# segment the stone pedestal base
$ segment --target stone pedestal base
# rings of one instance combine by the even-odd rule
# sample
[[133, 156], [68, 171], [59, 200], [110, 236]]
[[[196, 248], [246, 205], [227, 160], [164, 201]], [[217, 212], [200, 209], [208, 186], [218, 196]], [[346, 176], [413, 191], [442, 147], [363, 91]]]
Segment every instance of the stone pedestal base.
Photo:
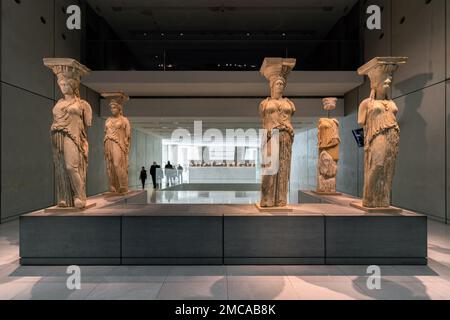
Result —
[[364, 211], [368, 213], [401, 213], [403, 210], [399, 208], [391, 207], [371, 208], [363, 206], [362, 202], [360, 201], [358, 202], [354, 202], [350, 203], [350, 206]]
[[104, 197], [108, 199], [111, 198], [123, 197], [129, 195], [133, 193], [133, 191], [131, 190], [128, 191], [124, 193], [112, 192], [107, 192], [103, 194]]
[[427, 217], [410, 212], [397, 214], [381, 213], [367, 214], [363, 211], [345, 206], [329, 204], [315, 204], [291, 205], [292, 213], [261, 213], [254, 205], [158, 204], [135, 206], [128, 210], [124, 205], [112, 206], [102, 206], [102, 201], [97, 199], [97, 208], [80, 213], [46, 213], [42, 211], [20, 216], [20, 256], [22, 265], [180, 265], [199, 265], [246, 264], [251, 265], [296, 264], [405, 265], [422, 265], [427, 263]]
[[260, 211], [258, 212], [271, 213], [288, 213], [293, 212], [293, 208], [288, 206], [284, 207], [262, 207], [258, 204], [255, 204], [256, 208]]
[[57, 212], [64, 213], [79, 213], [85, 211], [94, 207], [97, 205], [96, 202], [87, 202], [85, 207], [80, 209], [79, 208], [71, 207], [60, 207], [56, 206], [48, 208], [47, 208], [43, 211], [46, 213], [59, 213]]
[[329, 196], [335, 196], [342, 195], [342, 193], [336, 192], [321, 192], [314, 190], [311, 191], [311, 192], [318, 195]]

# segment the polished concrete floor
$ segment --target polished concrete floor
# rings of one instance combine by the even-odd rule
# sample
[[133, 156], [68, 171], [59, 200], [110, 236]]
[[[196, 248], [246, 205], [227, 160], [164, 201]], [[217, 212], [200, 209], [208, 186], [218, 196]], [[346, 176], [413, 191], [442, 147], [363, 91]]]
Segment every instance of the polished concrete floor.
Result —
[[56, 266], [23, 267], [19, 265], [19, 227], [18, 220], [0, 225], [0, 299], [125, 299], [251, 299], [426, 299], [450, 299], [450, 226], [429, 220], [429, 266], [381, 266], [381, 289], [370, 290], [367, 285], [368, 276], [366, 266], [99, 266], [81, 267], [81, 290], [71, 290], [67, 289], [67, 280], [66, 267]]

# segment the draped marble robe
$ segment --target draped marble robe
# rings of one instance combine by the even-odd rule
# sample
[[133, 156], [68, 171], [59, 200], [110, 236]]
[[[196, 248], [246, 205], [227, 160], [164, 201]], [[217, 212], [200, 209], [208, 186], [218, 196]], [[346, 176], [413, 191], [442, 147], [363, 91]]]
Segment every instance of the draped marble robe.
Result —
[[131, 134], [131, 127], [129, 121], [126, 117], [120, 115], [116, 117], [109, 117], [106, 122], [105, 127], [104, 150], [111, 192], [126, 193], [128, 190], [128, 157], [130, 148]]
[[57, 205], [60, 207], [72, 207], [76, 206], [75, 199], [82, 201], [76, 205], [79, 207], [83, 207], [86, 200], [86, 175], [87, 171], [89, 147], [87, 137], [87, 127], [91, 125], [92, 119], [92, 110], [89, 103], [77, 97], [70, 101], [63, 99], [59, 100], [53, 109], [53, 123], [51, 127], [51, 137], [55, 170], [55, 176]]
[[317, 175], [317, 192], [326, 193], [336, 193], [336, 185], [337, 165], [339, 158], [339, 146], [340, 142], [339, 131], [339, 123], [337, 119], [321, 118], [318, 124], [318, 149], [319, 153]]
[[[263, 142], [263, 154], [265, 158], [263, 168], [261, 198], [260, 207], [286, 207], [288, 200], [288, 192], [292, 151], [292, 146], [294, 139], [294, 130], [291, 123], [291, 118], [295, 111], [295, 106], [292, 101], [286, 98], [275, 99], [273, 98], [268, 98], [260, 104], [260, 114], [262, 121], [263, 128], [266, 130], [267, 134]], [[279, 130], [279, 135], [278, 148], [279, 155], [275, 154], [272, 149], [273, 130]], [[274, 157], [278, 160], [277, 167], [277, 172], [271, 172], [265, 175], [265, 168], [275, 165], [268, 160]]]
[[365, 166], [364, 182], [363, 201], [363, 206], [370, 208], [390, 207], [390, 195], [394, 175], [400, 137], [400, 129], [396, 119], [396, 115], [398, 111], [396, 104], [391, 100], [377, 100], [373, 98], [368, 98], [361, 103], [358, 116], [358, 122], [364, 126], [365, 140], [365, 156], [364, 160]]

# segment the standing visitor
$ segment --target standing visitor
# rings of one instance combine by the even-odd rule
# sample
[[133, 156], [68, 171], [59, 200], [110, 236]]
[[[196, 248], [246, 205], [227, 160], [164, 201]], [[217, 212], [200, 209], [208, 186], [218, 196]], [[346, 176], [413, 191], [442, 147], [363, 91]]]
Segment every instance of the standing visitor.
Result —
[[140, 179], [142, 183], [142, 189], [145, 189], [145, 183], [147, 179], [147, 170], [146, 172], [145, 167], [142, 167], [142, 169], [140, 173]]
[[157, 187], [157, 176], [156, 178], [157, 170], [161, 167], [156, 163], [158, 162], [153, 162], [153, 164], [150, 168], [150, 176], [151, 174], [154, 189], [158, 188]]

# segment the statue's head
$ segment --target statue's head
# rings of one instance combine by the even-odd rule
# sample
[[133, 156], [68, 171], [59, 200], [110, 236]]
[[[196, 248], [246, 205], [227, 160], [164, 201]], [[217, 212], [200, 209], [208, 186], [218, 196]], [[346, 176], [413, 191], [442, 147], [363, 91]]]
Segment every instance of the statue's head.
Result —
[[271, 92], [271, 96], [275, 98], [280, 98], [283, 94], [287, 84], [287, 77], [291, 70], [295, 67], [296, 59], [288, 58], [265, 58], [260, 70], [260, 73], [269, 81], [270, 85]]
[[103, 97], [109, 100], [109, 104], [111, 112], [111, 114], [115, 117], [120, 116], [118, 115], [123, 115], [123, 106], [125, 102], [129, 100], [129, 97], [122, 92], [106, 92], [101, 94], [102, 96]]
[[57, 76], [57, 82], [62, 94], [65, 95], [72, 95], [79, 96], [79, 87], [80, 83], [79, 80], [69, 77], [63, 73], [59, 73]]
[[397, 70], [398, 66], [396, 65], [381, 65], [376, 67], [369, 71], [368, 75], [370, 79], [371, 83], [371, 89], [382, 95], [387, 95], [392, 85], [393, 73]]
[[271, 96], [274, 97], [282, 97], [285, 89], [286, 87], [286, 79], [280, 76], [274, 76], [270, 81]]
[[123, 115], [123, 109], [122, 105], [121, 105], [115, 101], [110, 102], [111, 114], [116, 117], [117, 116]]

